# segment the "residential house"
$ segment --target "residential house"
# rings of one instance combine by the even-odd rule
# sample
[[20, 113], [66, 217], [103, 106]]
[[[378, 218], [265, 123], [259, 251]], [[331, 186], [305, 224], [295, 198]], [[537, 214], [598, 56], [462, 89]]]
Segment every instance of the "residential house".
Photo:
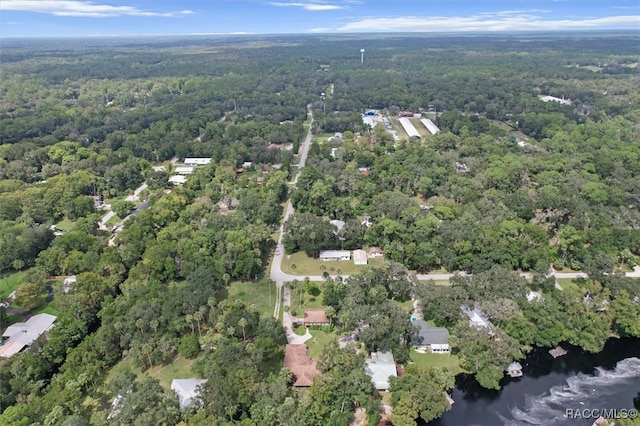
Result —
[[39, 337], [48, 331], [53, 325], [57, 317], [48, 313], [43, 313], [32, 316], [26, 322], [16, 323], [9, 326], [2, 335], [3, 342], [0, 346], [0, 357], [8, 358], [28, 347]]
[[195, 403], [199, 395], [200, 387], [208, 381], [205, 379], [199, 379], [191, 378], [189, 379], [174, 379], [171, 383], [171, 388], [178, 395], [180, 410], [183, 410]]
[[384, 352], [372, 352], [370, 358], [365, 360], [365, 371], [372, 379], [372, 381], [377, 390], [387, 391], [390, 388], [389, 377], [397, 377], [397, 371], [395, 362], [393, 355], [389, 350]]
[[210, 163], [212, 159], [210, 158], [185, 158], [184, 163], [185, 166], [197, 166], [206, 165]]
[[370, 247], [368, 257], [371, 258], [378, 258], [383, 257], [384, 253], [384, 251], [379, 247]]
[[347, 250], [324, 250], [319, 252], [319, 258], [324, 261], [339, 260], [351, 260], [351, 252]]
[[366, 251], [361, 249], [359, 249], [353, 251], [353, 261], [355, 265], [366, 265], [367, 263], [368, 257]]
[[469, 319], [469, 325], [475, 327], [482, 327], [484, 328], [493, 326], [486, 316], [477, 308], [471, 309], [465, 306], [461, 306], [461, 310]]
[[175, 172], [179, 174], [180, 175], [188, 175], [192, 174], [195, 168], [194, 166], [179, 166], [175, 168]]
[[304, 325], [308, 327], [311, 326], [322, 326], [329, 325], [330, 321], [325, 312], [325, 308], [306, 308], [304, 312]]
[[176, 185], [181, 185], [185, 183], [186, 183], [187, 179], [186, 176], [182, 175], [175, 175], [170, 177], [169, 176], [168, 182], [173, 184]]
[[307, 347], [305, 344], [287, 344], [285, 348], [284, 367], [291, 371], [295, 378], [294, 387], [310, 387], [319, 372], [316, 367], [316, 361], [311, 359], [308, 354]]
[[449, 344], [449, 333], [447, 329], [442, 327], [433, 327], [423, 320], [417, 320], [412, 323], [418, 327], [419, 327], [418, 335], [416, 341], [412, 342], [417, 352], [428, 352], [440, 354], [451, 354], [451, 348]]
[[529, 291], [529, 292], [526, 297], [529, 302], [536, 301], [543, 301], [544, 299], [541, 293], [533, 291]]
[[345, 222], [340, 220], [331, 220], [329, 223], [335, 227], [334, 234], [336, 234], [340, 232], [344, 227], [345, 226]]

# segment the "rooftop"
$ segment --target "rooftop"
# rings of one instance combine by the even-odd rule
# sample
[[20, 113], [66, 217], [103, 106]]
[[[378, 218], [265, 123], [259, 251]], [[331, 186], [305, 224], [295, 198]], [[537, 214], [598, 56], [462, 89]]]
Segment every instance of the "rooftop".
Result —
[[448, 344], [449, 334], [448, 329], [441, 327], [433, 327], [423, 320], [417, 320], [412, 323], [420, 328], [419, 329], [416, 345], [423, 345]]
[[308, 355], [307, 346], [303, 344], [287, 344], [285, 349], [284, 366], [292, 372], [296, 380], [293, 385], [295, 387], [310, 387], [314, 379], [319, 373], [316, 367], [316, 361], [312, 360]]
[[492, 326], [490, 322], [479, 309], [474, 309], [472, 310], [464, 306], [461, 306], [461, 310], [465, 315], [469, 317], [469, 325], [479, 327], [487, 327]]
[[0, 348], [0, 357], [8, 358], [30, 345], [39, 337], [51, 328], [56, 319], [56, 316], [44, 313], [30, 317], [26, 322], [16, 323], [8, 327], [1, 336], [7, 339]]
[[391, 352], [388, 351], [384, 352], [371, 352], [371, 358], [365, 360], [365, 372], [370, 376], [375, 387], [379, 390], [388, 390], [390, 386], [389, 379], [391, 377], [397, 377], [397, 371], [395, 361]]
[[304, 318], [305, 324], [309, 323], [314, 324], [324, 323], [329, 324], [329, 320], [325, 312], [325, 308], [306, 308], [304, 312]]
[[197, 397], [199, 393], [199, 387], [208, 381], [204, 379], [200, 379], [190, 378], [188, 379], [174, 379], [171, 384], [171, 389], [175, 391], [178, 395], [180, 408], [182, 410], [189, 406], [194, 402], [193, 399]]

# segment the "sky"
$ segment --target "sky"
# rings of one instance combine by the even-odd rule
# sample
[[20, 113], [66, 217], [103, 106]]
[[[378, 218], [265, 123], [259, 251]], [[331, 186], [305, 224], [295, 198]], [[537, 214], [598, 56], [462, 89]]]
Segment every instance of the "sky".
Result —
[[0, 37], [65, 37], [88, 36], [167, 35], [220, 34], [288, 34], [392, 32], [437, 32], [607, 30], [628, 29], [640, 32], [640, 0], [438, 0], [406, 0], [402, 1], [380, 0], [111, 0], [0, 0]]

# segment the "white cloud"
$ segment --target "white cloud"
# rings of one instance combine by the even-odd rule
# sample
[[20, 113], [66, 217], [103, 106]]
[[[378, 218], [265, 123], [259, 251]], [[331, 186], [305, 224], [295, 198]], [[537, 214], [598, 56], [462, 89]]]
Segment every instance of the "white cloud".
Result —
[[270, 2], [269, 5], [279, 7], [299, 7], [304, 9], [308, 11], [319, 11], [336, 10], [343, 9], [343, 7], [339, 5], [333, 4], [308, 3], [284, 2]]
[[33, 12], [51, 14], [57, 16], [88, 17], [114, 17], [127, 15], [132, 16], [144, 16], [173, 17], [193, 14], [194, 12], [190, 10], [186, 10], [171, 12], [155, 12], [140, 9], [134, 6], [121, 5], [117, 6], [102, 4], [97, 4], [91, 1], [75, 0], [2, 0], [0, 3], [0, 10], [7, 10]]
[[493, 13], [489, 16], [483, 15], [464, 17], [430, 17], [410, 16], [386, 18], [367, 18], [350, 22], [336, 29], [340, 31], [347, 32], [449, 32], [468, 31], [472, 32], [489, 31], [526, 31], [612, 29], [637, 28], [640, 24], [640, 16], [635, 15], [577, 19], [544, 19], [538, 16], [528, 15], [517, 15]]

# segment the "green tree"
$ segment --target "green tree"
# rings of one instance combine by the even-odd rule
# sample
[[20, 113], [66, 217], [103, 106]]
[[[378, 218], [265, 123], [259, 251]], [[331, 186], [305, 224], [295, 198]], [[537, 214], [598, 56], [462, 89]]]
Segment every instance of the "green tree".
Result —
[[410, 364], [405, 370], [405, 375], [401, 377], [391, 377], [392, 404], [393, 408], [392, 420], [393, 424], [402, 425], [416, 424], [418, 417], [427, 423], [438, 418], [451, 407], [445, 395], [446, 391], [454, 387], [454, 377], [446, 370], [429, 369], [425, 370]]
[[200, 344], [197, 335], [193, 333], [181, 337], [178, 349], [181, 355], [187, 358], [195, 358], [200, 352]]
[[25, 310], [30, 311], [35, 309], [41, 305], [43, 301], [41, 295], [42, 291], [42, 287], [34, 283], [26, 282], [19, 285], [16, 290], [15, 303], [19, 306]]

